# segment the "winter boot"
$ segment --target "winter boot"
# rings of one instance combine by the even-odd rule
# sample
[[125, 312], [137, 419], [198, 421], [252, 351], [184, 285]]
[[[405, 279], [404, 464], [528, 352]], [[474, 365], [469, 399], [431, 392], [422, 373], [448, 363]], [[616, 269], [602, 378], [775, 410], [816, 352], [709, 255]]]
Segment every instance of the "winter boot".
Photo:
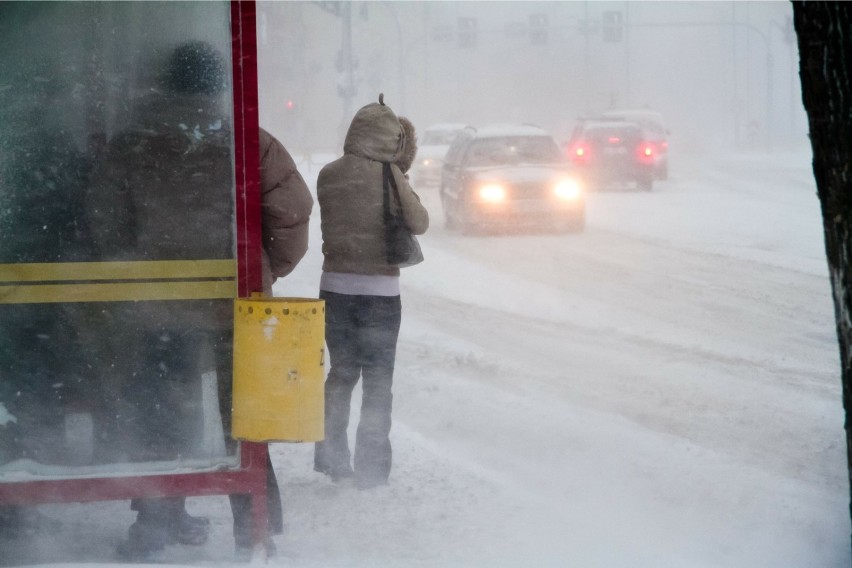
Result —
[[205, 517], [195, 517], [183, 511], [177, 521], [173, 535], [176, 542], [185, 545], [201, 545], [207, 542], [209, 531], [210, 521]]
[[120, 559], [131, 562], [147, 562], [153, 560], [156, 555], [163, 550], [170, 540], [169, 531], [164, 527], [154, 524], [135, 521], [128, 531], [128, 539], [119, 545], [117, 552]]

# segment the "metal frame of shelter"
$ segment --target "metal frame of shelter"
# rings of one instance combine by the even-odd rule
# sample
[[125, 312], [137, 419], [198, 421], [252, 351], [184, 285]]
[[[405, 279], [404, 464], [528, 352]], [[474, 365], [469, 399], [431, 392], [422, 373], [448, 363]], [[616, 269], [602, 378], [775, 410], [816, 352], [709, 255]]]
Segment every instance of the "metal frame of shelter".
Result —
[[[120, 500], [142, 497], [199, 496], [234, 494], [251, 495], [254, 544], [264, 543], [267, 528], [266, 469], [268, 448], [265, 443], [240, 442], [240, 468], [205, 472], [111, 477], [77, 478], [6, 482], [0, 481], [0, 505], [23, 505]], [[232, 59], [233, 63], [237, 238], [238, 295], [244, 297], [262, 289], [259, 169], [259, 130], [256, 29], [256, 8], [254, 0], [231, 0]]]

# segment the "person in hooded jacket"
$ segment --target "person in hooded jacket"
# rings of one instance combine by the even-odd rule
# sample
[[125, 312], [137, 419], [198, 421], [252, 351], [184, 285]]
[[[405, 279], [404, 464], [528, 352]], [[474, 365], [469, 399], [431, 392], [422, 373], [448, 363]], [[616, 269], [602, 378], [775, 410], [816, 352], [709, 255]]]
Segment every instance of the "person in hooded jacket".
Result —
[[[94, 245], [100, 261], [184, 261], [234, 258], [233, 203], [233, 173], [230, 126], [224, 105], [228, 73], [222, 56], [206, 42], [192, 41], [176, 47], [165, 62], [161, 82], [136, 101], [131, 123], [113, 136], [93, 171], [86, 198], [86, 211]], [[230, 333], [233, 315], [231, 299], [199, 299], [176, 302], [163, 300], [104, 303], [100, 320], [123, 323], [122, 329], [111, 323], [111, 333], [101, 332], [105, 344], [102, 350], [114, 376], [117, 400], [111, 407], [110, 448], [116, 452], [111, 461], [145, 462], [199, 458], [203, 427], [201, 396], [201, 355], [209, 348], [218, 361], [218, 382], [230, 384], [229, 366], [220, 363], [230, 358]], [[172, 542], [200, 545], [207, 540], [209, 520], [188, 514], [184, 497], [134, 498], [130, 507], [138, 513], [117, 553], [127, 560], [143, 560]]]
[[[316, 444], [314, 469], [338, 480], [353, 477], [358, 487], [364, 489], [387, 483], [392, 466], [392, 451], [389, 434], [391, 428], [392, 388], [397, 339], [401, 321], [401, 305], [398, 267], [387, 262], [386, 255], [383, 195], [383, 164], [388, 163], [399, 191], [403, 217], [413, 234], [422, 234], [428, 229], [429, 215], [398, 165], [411, 166], [416, 148], [412, 125], [406, 121], [411, 131], [407, 137], [400, 120], [380, 97], [379, 102], [363, 106], [353, 118], [344, 142], [344, 156], [323, 167], [317, 179], [317, 196], [320, 207], [324, 262], [320, 285], [320, 298], [325, 300], [326, 341], [330, 357], [330, 368], [325, 385], [325, 439]], [[359, 379], [363, 379], [361, 410], [352, 460], [347, 437], [352, 392]]]
[[[169, 57], [162, 87], [141, 101], [135, 122], [114, 137], [91, 182], [89, 193], [89, 218], [102, 260], [180, 260], [233, 258], [234, 240], [232, 223], [233, 179], [231, 132], [222, 100], [227, 74], [222, 56], [205, 42], [193, 41], [176, 47]], [[115, 367], [124, 371], [123, 399], [134, 403], [118, 414], [122, 429], [132, 434], [126, 447], [131, 461], [193, 457], [197, 451], [202, 418], [199, 406], [199, 355], [204, 344], [211, 345], [218, 377], [220, 410], [229, 454], [234, 452], [237, 444], [230, 438], [231, 414], [231, 356], [233, 313], [230, 299], [171, 302], [136, 302], [110, 309], [123, 321], [134, 321], [136, 339], [118, 338], [119, 346], [137, 340], [141, 354]], [[308, 224], [314, 200], [285, 147], [263, 128], [259, 132], [261, 199], [262, 275], [263, 292], [271, 297], [274, 280], [291, 273], [308, 249]], [[133, 499], [131, 506], [138, 514], [118, 552], [124, 559], [145, 560], [169, 543], [200, 544], [207, 540], [209, 520], [188, 514], [183, 497]], [[239, 555], [251, 548], [251, 500], [247, 495], [231, 495], [235, 543]], [[283, 532], [282, 505], [272, 463], [267, 459], [267, 505], [270, 534]]]

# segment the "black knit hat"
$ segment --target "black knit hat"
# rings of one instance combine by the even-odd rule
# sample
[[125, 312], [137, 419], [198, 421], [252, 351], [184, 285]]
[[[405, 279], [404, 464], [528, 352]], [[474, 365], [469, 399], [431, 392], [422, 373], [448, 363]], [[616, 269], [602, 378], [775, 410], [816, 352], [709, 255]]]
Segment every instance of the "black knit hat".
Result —
[[221, 55], [207, 43], [202, 41], [193, 41], [181, 45], [174, 49], [169, 58], [166, 82], [169, 89], [173, 92], [191, 94], [216, 94], [222, 91], [226, 84], [226, 67]]

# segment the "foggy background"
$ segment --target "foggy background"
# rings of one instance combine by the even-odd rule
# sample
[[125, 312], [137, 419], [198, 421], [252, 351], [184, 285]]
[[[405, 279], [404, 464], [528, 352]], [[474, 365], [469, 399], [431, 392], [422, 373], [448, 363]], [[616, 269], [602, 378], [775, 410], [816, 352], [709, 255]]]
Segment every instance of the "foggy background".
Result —
[[[444, 227], [438, 192], [417, 189], [434, 222], [421, 240], [427, 261], [402, 274], [404, 314], [394, 380], [394, 472], [390, 485], [365, 492], [333, 483], [314, 470], [312, 444], [271, 444], [270, 451], [283, 496], [286, 527], [270, 565], [305, 568], [444, 567], [805, 568], [850, 566], [849, 484], [834, 315], [788, 2], [265, 2], [257, 5], [261, 123], [289, 147], [312, 193], [321, 167], [338, 156], [352, 113], [384, 92], [388, 105], [423, 129], [436, 122], [530, 122], [546, 128], [562, 143], [578, 117], [614, 107], [650, 107], [662, 113], [670, 130], [672, 176], [652, 191], [600, 191], [587, 194], [587, 230], [573, 235], [546, 233], [463, 236]], [[0, 25], [0, 60], [18, 65], [19, 53], [48, 57], [75, 88], [42, 121], [61, 131], [65, 125], [82, 148], [90, 132], [119, 132], [150, 80], [148, 63], [185, 35], [207, 37], [226, 54], [228, 33], [215, 33], [210, 23], [228, 19], [227, 3], [163, 3], [154, 19], [147, 4], [43, 3], [27, 7], [38, 27]], [[0, 541], [0, 566], [87, 563], [119, 567], [115, 552], [136, 516], [125, 501], [38, 505], [49, 522], [35, 537]], [[203, 547], [169, 546], [156, 562], [194, 566], [247, 566], [235, 560], [231, 508], [226, 495], [189, 498], [190, 512], [211, 518], [210, 539]], [[276, 296], [316, 297], [322, 266], [319, 208], [314, 206], [308, 254], [291, 274], [276, 283]], [[76, 63], [95, 53], [92, 70]], [[42, 71], [26, 64], [31, 79]]]
[[258, 31], [261, 122], [295, 152], [338, 151], [353, 112], [385, 92], [385, 100], [397, 113], [409, 117], [420, 130], [438, 122], [462, 122], [477, 125], [493, 122], [526, 122], [548, 129], [560, 143], [567, 139], [577, 117], [612, 108], [651, 108], [662, 112], [670, 132], [672, 153], [711, 151], [769, 151], [807, 148], [807, 121], [801, 101], [791, 4], [782, 2], [259, 2]]

